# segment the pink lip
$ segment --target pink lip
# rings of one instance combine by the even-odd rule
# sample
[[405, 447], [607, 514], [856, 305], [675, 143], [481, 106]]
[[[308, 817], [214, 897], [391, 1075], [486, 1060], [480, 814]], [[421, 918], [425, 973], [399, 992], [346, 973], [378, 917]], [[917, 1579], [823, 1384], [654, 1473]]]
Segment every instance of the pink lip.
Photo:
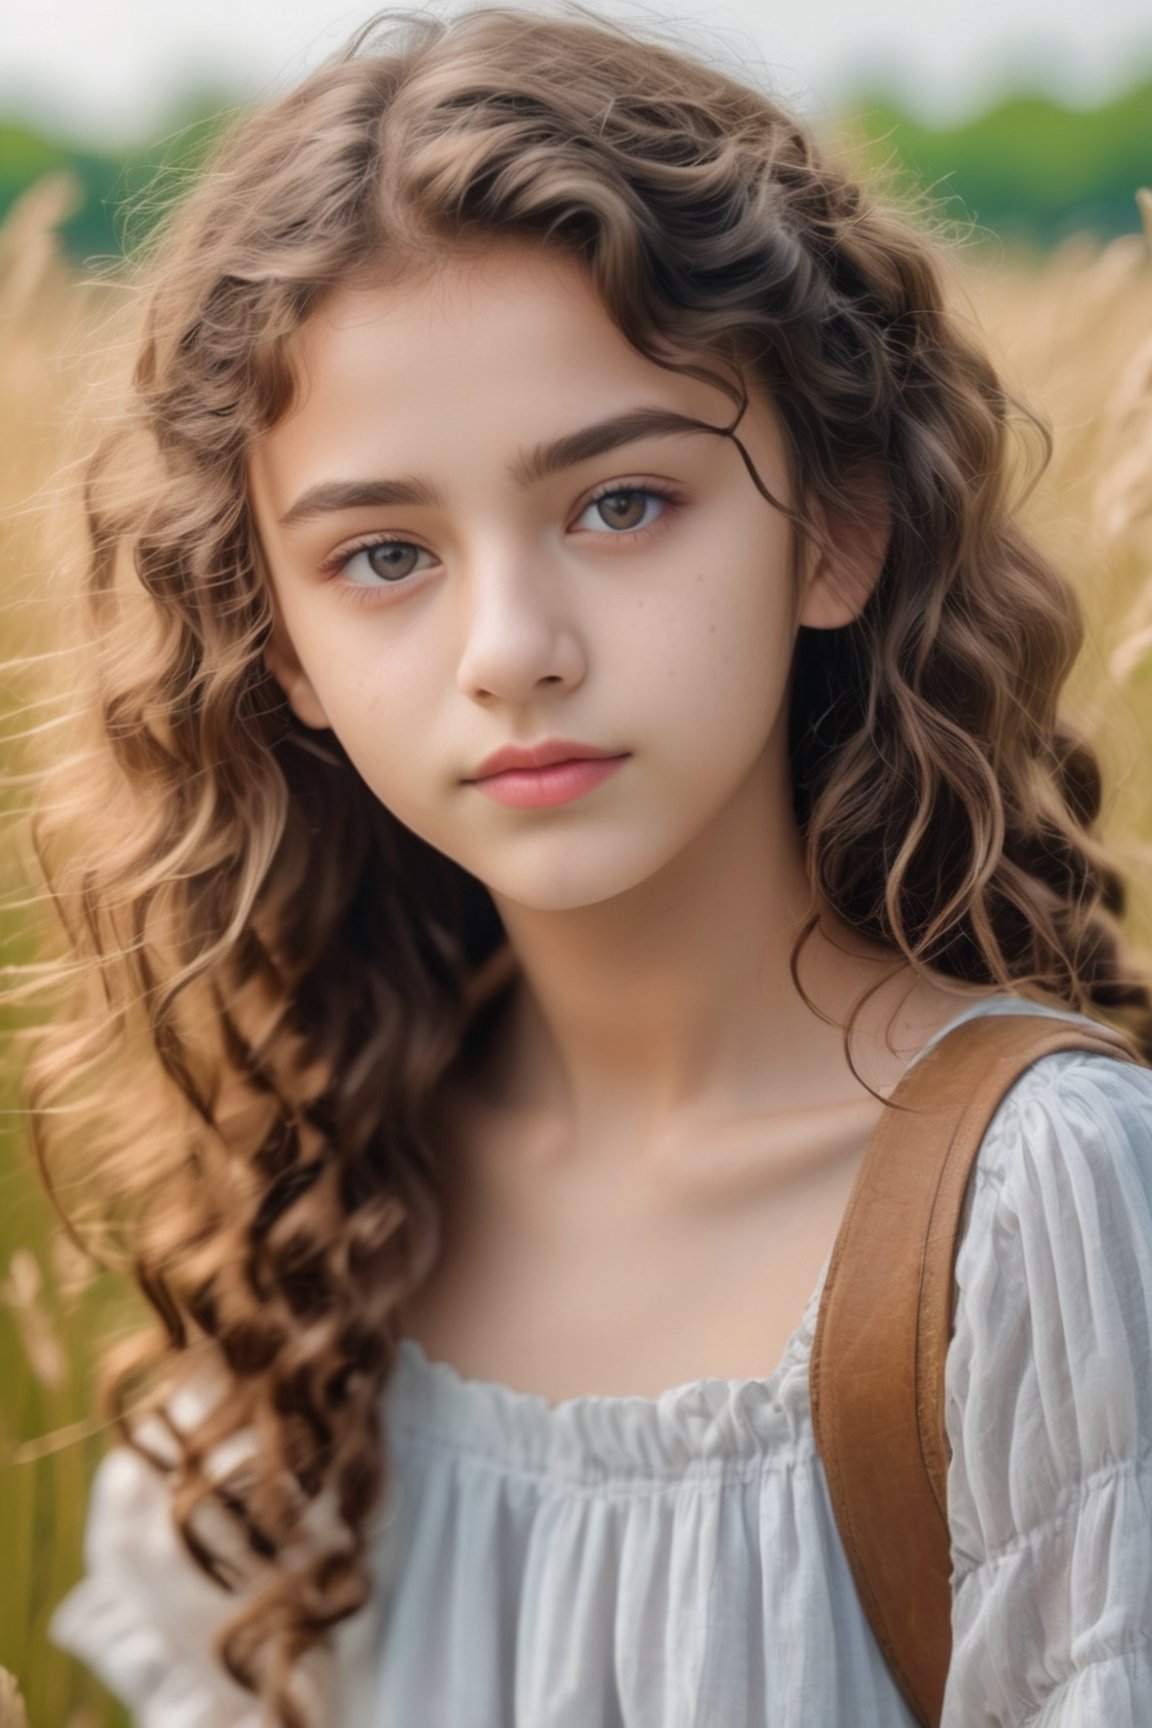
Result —
[[557, 738], [547, 739], [528, 745], [507, 744], [493, 752], [481, 762], [472, 778], [480, 779], [509, 770], [540, 769], [561, 762], [577, 759], [599, 759], [622, 754], [582, 741]]
[[627, 757], [622, 755], [614, 757], [571, 759], [540, 768], [516, 768], [472, 782], [479, 790], [504, 805], [520, 808], [534, 808], [560, 805], [580, 797], [609, 777]]

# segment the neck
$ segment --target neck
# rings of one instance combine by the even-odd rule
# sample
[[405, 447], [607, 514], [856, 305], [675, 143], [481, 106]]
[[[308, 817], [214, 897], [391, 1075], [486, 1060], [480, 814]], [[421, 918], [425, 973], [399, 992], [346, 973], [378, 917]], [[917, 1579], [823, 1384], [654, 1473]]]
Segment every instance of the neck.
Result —
[[832, 1025], [806, 1005], [790, 975], [790, 956], [813, 906], [801, 840], [782, 788], [774, 798], [762, 778], [750, 782], [701, 837], [662, 871], [610, 900], [558, 912], [497, 900], [517, 969], [487, 1067], [484, 1086], [502, 1100], [561, 1119], [585, 1144], [602, 1138], [642, 1145], [671, 1120], [714, 1123], [779, 1111], [824, 1108], [868, 1096], [844, 1058], [842, 1025], [858, 996], [892, 977], [861, 1017], [861, 1044], [852, 1050], [861, 1072], [879, 1009], [890, 1009], [912, 977], [900, 957], [864, 940], [826, 912], [805, 947], [799, 966], [805, 989]]

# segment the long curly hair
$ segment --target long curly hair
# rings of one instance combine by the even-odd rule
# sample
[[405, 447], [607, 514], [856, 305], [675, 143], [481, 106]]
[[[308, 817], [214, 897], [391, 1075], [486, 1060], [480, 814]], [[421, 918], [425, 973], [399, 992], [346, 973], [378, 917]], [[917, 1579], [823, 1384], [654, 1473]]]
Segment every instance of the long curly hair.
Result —
[[[436, 1262], [442, 1193], [431, 1111], [441, 1081], [464, 1047], [480, 984], [507, 944], [485, 886], [403, 827], [364, 785], [336, 739], [297, 722], [264, 663], [273, 614], [256, 558], [245, 481], [249, 451], [293, 403], [292, 338], [333, 288], [381, 261], [409, 262], [507, 234], [578, 255], [625, 338], [660, 365], [694, 352], [741, 407], [732, 372], [765, 388], [787, 433], [798, 535], [857, 507], [881, 475], [892, 515], [887, 553], [866, 607], [843, 629], [800, 631], [788, 702], [792, 794], [815, 897], [905, 965], [1110, 1017], [1152, 1058], [1152, 994], [1121, 934], [1127, 887], [1094, 832], [1103, 794], [1096, 753], [1057, 713], [1084, 631], [1078, 599], [1016, 522], [1016, 433], [1038, 430], [949, 307], [935, 242], [825, 159], [798, 123], [764, 94], [660, 40], [574, 7], [561, 17], [487, 6], [447, 20], [386, 14], [295, 90], [236, 124], [139, 262], [142, 312], [135, 372], [122, 404], [108, 404], [86, 477], [85, 688], [72, 695], [78, 745], [46, 764], [31, 833], [67, 955], [57, 965], [73, 1009], [38, 1030], [24, 1085], [36, 1149], [50, 1187], [96, 1184], [99, 1254], [133, 1274], [157, 1321], [109, 1355], [104, 1396], [126, 1439], [167, 1471], [176, 1525], [199, 1564], [228, 1587], [254, 1569], [219, 1647], [226, 1669], [287, 1728], [307, 1720], [294, 1679], [302, 1660], [367, 1595], [367, 1523], [388, 1482], [382, 1399], [396, 1356], [396, 1311]], [[214, 1397], [181, 1420], [175, 1391], [209, 1375]], [[226, 1557], [221, 1515], [245, 1563]], [[795, 967], [819, 912], [797, 934]]]

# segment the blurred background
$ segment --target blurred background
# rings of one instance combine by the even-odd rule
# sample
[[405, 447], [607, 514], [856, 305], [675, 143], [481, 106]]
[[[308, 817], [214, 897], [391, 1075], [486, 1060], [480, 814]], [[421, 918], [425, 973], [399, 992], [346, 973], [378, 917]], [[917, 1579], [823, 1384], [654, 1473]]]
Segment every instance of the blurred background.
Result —
[[[1089, 632], [1064, 707], [1097, 744], [1109, 779], [1102, 831], [1132, 883], [1128, 933], [1152, 966], [1152, 225], [1152, 125], [1152, 18], [1145, 1], [1002, 0], [978, 9], [958, 0], [815, 1], [790, 8], [751, 0], [714, 8], [696, 0], [673, 13], [605, 3], [601, 9], [660, 29], [795, 106], [828, 141], [938, 232], [959, 312], [982, 328], [1008, 382], [1048, 418], [1055, 440], [1053, 462], [1024, 507], [1030, 526], [1078, 584]], [[117, 308], [125, 297], [125, 251], [147, 235], [150, 190], [173, 196], [221, 125], [239, 108], [271, 99], [334, 50], [369, 14], [305, 0], [172, 0], [152, 9], [124, 0], [9, 0], [0, 34], [0, 422], [9, 433], [0, 454], [0, 594], [4, 656], [37, 652], [56, 570], [84, 553], [74, 474], [98, 412], [100, 367], [117, 365]], [[45, 1643], [50, 1609], [80, 1572], [86, 1483], [104, 1441], [91, 1419], [93, 1364], [99, 1342], [132, 1323], [132, 1297], [97, 1274], [56, 1230], [31, 1170], [10, 1055], [0, 1073], [0, 1665], [20, 1679], [32, 1728], [122, 1728], [127, 1720], [90, 1678]], [[29, 890], [28, 856], [6, 843], [28, 791], [19, 782], [24, 742], [50, 723], [32, 682], [10, 675], [0, 686], [4, 843], [0, 850], [0, 954], [5, 964], [33, 959], [37, 913], [17, 903]], [[6, 1009], [9, 1034], [25, 1010]]]
[[[858, 9], [848, 0], [816, 0], [802, 6], [743, 0], [713, 7], [697, 0], [675, 8], [613, 5], [609, 9], [642, 21], [647, 17], [737, 71], [750, 73], [821, 124], [847, 119], [936, 193], [950, 217], [974, 221], [1015, 244], [1042, 248], [1084, 230], [1104, 239], [1133, 230], [1133, 187], [1148, 181], [1152, 128], [1152, 16], [1145, 1], [1004, 0], [975, 7], [960, 0], [879, 0]], [[163, 161], [195, 159], [222, 113], [245, 102], [266, 100], [298, 79], [362, 23], [370, 9], [334, 7], [317, 0], [206, 0], [145, 9], [132, 0], [13, 0], [9, 0], [0, 46], [0, 211], [51, 167], [70, 166], [84, 191], [83, 201], [62, 227], [73, 255], [114, 252], [123, 238], [122, 207]]]

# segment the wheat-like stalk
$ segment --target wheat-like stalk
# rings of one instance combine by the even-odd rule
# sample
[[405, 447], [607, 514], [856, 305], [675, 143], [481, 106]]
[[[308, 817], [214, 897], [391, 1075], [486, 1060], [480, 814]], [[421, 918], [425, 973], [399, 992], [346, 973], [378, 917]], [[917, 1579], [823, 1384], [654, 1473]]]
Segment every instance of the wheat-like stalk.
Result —
[[19, 1687], [13, 1675], [5, 1669], [0, 1669], [0, 1728], [29, 1728], [27, 1715]]
[[1152, 191], [1141, 189], [1133, 209], [1141, 228], [1101, 248], [1086, 238], [1071, 240], [1039, 264], [1013, 266], [994, 253], [970, 254], [956, 269], [957, 288], [989, 342], [1006, 381], [1049, 418], [1055, 438], [1052, 465], [1025, 507], [1026, 520], [1083, 596], [1089, 635], [1064, 697], [1065, 711], [1092, 737], [1103, 759], [1110, 797], [1102, 827], [1131, 881], [1130, 935], [1146, 964], [1152, 964], [1152, 790], [1147, 766], [1152, 737]]

